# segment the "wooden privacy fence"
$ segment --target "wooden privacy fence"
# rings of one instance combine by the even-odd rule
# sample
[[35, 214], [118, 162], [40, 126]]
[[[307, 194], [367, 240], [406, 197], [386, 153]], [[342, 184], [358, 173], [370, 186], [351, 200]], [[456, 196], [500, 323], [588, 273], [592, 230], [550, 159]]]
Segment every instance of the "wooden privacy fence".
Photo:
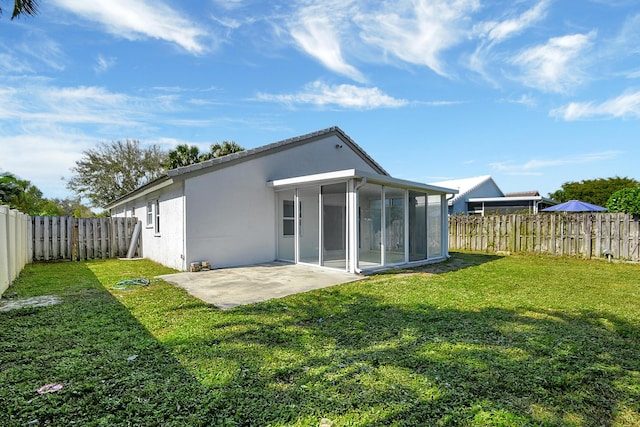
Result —
[[639, 261], [640, 220], [628, 214], [610, 213], [581, 213], [573, 214], [502, 215], [484, 216], [450, 216], [449, 221], [449, 250], [460, 250], [494, 252], [517, 252], [575, 256], [587, 258], [604, 258], [609, 251], [614, 259]]
[[37, 216], [31, 218], [31, 223], [33, 239], [32, 246], [32, 257], [34, 261], [65, 260], [77, 261], [81, 260], [100, 259], [126, 257], [137, 218], [90, 218], [80, 219], [66, 216], [60, 217], [49, 217]]

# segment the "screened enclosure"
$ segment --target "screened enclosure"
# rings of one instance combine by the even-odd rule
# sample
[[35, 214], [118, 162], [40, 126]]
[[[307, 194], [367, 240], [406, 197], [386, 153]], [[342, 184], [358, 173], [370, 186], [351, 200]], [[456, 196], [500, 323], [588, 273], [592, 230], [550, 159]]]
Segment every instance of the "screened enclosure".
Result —
[[273, 181], [278, 209], [278, 258], [285, 261], [322, 266], [355, 272], [367, 271], [394, 266], [442, 259], [446, 257], [446, 213], [444, 213], [446, 189], [353, 171], [342, 171], [342, 179], [336, 177], [339, 173], [324, 174]]

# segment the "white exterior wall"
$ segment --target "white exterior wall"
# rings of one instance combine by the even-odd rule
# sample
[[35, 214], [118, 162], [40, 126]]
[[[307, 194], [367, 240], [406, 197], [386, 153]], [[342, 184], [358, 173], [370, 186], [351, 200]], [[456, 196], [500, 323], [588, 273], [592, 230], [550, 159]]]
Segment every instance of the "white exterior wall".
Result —
[[[185, 270], [183, 237], [184, 233], [184, 223], [183, 219], [184, 199], [182, 188], [182, 183], [177, 183], [170, 186], [143, 196], [128, 204], [124, 207], [118, 207], [112, 216], [117, 217], [135, 217], [142, 222], [141, 237], [141, 256], [178, 270]], [[155, 233], [155, 211], [151, 223], [147, 223], [147, 202], [151, 202], [154, 207], [156, 200], [159, 201], [160, 215], [160, 234]], [[135, 209], [135, 215], [133, 215], [132, 209]]]
[[277, 247], [276, 196], [274, 190], [267, 185], [270, 180], [348, 169], [357, 169], [375, 173], [377, 172], [337, 136], [327, 138], [296, 146], [228, 166], [185, 179], [186, 211], [186, 266], [195, 261], [209, 261], [213, 267], [224, 267], [272, 261], [276, 259]]
[[456, 201], [450, 209], [450, 214], [467, 214], [467, 202], [470, 198], [491, 197], [502, 197], [503, 195], [502, 191], [498, 188], [492, 180], [483, 183], [474, 189], [465, 194]]
[[[148, 195], [142, 208], [136, 207], [136, 213], [139, 219], [143, 221], [142, 235], [143, 249], [142, 247], [143, 256], [158, 262], [166, 266], [180, 270], [185, 270], [184, 255], [184, 199], [181, 182], [167, 188], [158, 193]], [[152, 224], [147, 224], [147, 202], [159, 200], [160, 218], [160, 234], [155, 234], [155, 216]], [[139, 209], [142, 214], [137, 214]]]

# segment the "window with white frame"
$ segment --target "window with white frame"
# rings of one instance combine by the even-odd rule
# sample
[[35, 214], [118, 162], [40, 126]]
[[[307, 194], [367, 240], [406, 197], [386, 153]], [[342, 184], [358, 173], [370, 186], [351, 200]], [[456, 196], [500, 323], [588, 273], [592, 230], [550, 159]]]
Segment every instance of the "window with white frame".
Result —
[[146, 224], [147, 228], [149, 228], [153, 227], [154, 221], [154, 215], [153, 210], [154, 204], [152, 201], [148, 201], [150, 202], [147, 202], [146, 211]]
[[156, 200], [155, 205], [155, 223], [154, 230], [156, 235], [160, 235], [160, 205], [158, 200]]

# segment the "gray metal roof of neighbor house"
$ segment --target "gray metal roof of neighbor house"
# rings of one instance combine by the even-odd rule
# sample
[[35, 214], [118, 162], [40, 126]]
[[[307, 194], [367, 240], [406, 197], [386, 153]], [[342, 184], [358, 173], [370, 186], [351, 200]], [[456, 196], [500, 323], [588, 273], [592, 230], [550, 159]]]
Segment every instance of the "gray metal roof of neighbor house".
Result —
[[382, 175], [389, 176], [388, 172], [370, 156], [352, 139], [338, 127], [334, 126], [326, 129], [290, 138], [269, 144], [227, 155], [191, 165], [181, 167], [167, 171], [167, 174], [141, 186], [135, 190], [107, 204], [104, 209], [110, 209], [116, 207], [129, 198], [147, 193], [163, 187], [188, 174], [206, 173], [207, 169], [228, 166], [255, 158], [271, 154], [328, 137], [334, 135], [341, 139], [344, 143], [352, 149], [367, 163], [375, 170]]

